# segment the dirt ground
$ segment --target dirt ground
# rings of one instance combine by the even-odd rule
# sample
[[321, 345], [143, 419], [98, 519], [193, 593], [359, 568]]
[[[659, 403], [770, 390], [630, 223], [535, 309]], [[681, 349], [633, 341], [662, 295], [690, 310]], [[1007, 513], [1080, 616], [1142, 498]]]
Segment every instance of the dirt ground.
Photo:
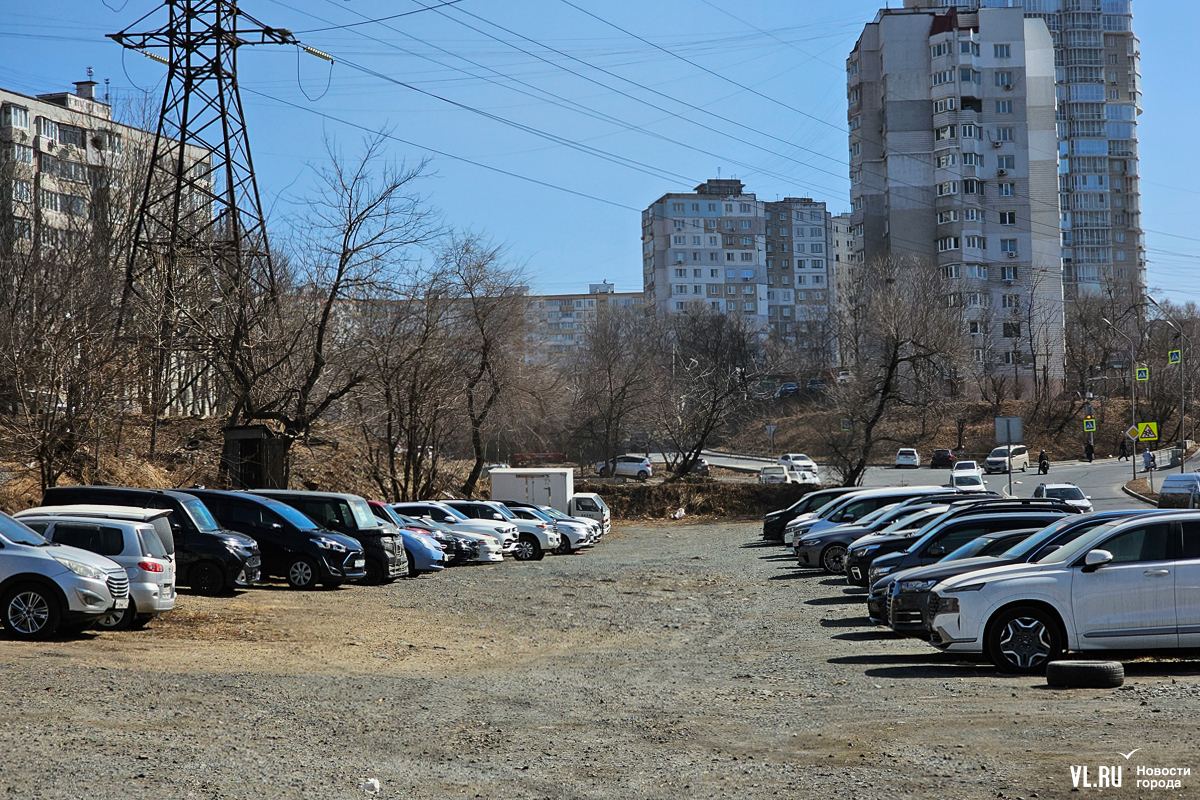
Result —
[[[1113, 797], [1200, 797], [1200, 663], [1183, 661], [1128, 664], [1128, 683], [1118, 690], [1049, 690], [1039, 678], [1001, 676], [986, 666], [946, 660], [922, 642], [896, 639], [866, 623], [860, 595], [826, 576], [796, 570], [780, 549], [757, 546], [757, 524], [680, 524], [617, 528], [592, 551], [535, 562], [466, 567], [389, 585], [300, 593], [276, 585], [226, 598], [181, 597], [178, 609], [143, 632], [97, 634], [39, 644], [0, 642], [0, 796], [26, 798], [363, 798], [363, 780], [378, 778], [383, 798], [918, 798], [927, 799]], [[1136, 767], [1196, 768], [1178, 790], [1137, 788]], [[1122, 766], [1123, 788], [1073, 790], [1072, 766], [1087, 766], [1095, 784], [1100, 766]]]

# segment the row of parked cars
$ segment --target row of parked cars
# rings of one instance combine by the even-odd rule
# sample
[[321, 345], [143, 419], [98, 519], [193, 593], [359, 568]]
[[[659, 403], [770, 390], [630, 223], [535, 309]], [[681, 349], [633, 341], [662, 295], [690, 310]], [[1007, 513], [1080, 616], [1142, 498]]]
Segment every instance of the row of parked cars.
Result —
[[41, 639], [63, 630], [138, 628], [174, 607], [178, 586], [187, 586], [196, 594], [215, 595], [255, 585], [269, 578], [281, 579], [294, 589], [335, 587], [347, 582], [378, 584], [440, 571], [451, 565], [541, 559], [549, 553], [565, 554], [593, 546], [612, 525], [604, 507], [592, 517], [571, 517], [551, 507], [515, 501], [499, 502], [456, 500], [385, 504], [350, 494], [282, 490], [220, 491], [197, 487], [185, 490], [154, 490], [105, 486], [71, 486], [46, 489], [42, 506], [0, 517], [0, 623], [13, 638]]
[[1191, 649], [1200, 646], [1200, 511], [1139, 509], [1096, 512], [1072, 498], [1045, 491], [1038, 498], [1007, 498], [988, 492], [962, 493], [945, 486], [913, 486], [876, 489], [835, 488], [811, 492], [791, 507], [766, 515], [763, 539], [791, 547], [800, 566], [844, 576], [848, 585], [864, 587], [867, 618], [900, 634], [922, 638], [942, 651], [982, 655], [1006, 672], [1038, 672], [1067, 651], [1130, 651]]

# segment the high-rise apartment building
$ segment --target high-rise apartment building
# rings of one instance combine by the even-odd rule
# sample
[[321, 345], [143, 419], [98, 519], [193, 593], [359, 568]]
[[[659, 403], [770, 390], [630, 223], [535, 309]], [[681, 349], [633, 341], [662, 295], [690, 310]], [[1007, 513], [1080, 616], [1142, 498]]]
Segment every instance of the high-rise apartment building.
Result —
[[1145, 244], [1141, 218], [1136, 117], [1141, 113], [1140, 43], [1133, 30], [1132, 0], [906, 0], [906, 6], [1022, 7], [1026, 17], [1044, 20], [1053, 40], [1055, 55], [1062, 251], [1067, 298], [1093, 290], [1110, 281], [1120, 288], [1139, 293], [1146, 285]]
[[697, 186], [694, 192], [665, 194], [643, 212], [643, 267], [646, 306], [662, 313], [679, 313], [690, 303], [704, 303], [721, 312], [749, 318], [758, 329], [809, 344], [827, 341], [829, 310], [833, 301], [829, 213], [824, 202], [791, 197], [772, 202], [759, 200], [754, 193], [747, 193], [742, 181], [713, 179]]
[[913, 257], [938, 264], [952, 297], [964, 306], [970, 350], [982, 373], [1022, 374], [1036, 368], [1040, 377], [1060, 377], [1063, 358], [1063, 277], [1059, 211], [1059, 165], [1055, 110], [1055, 50], [1045, 23], [1016, 8], [985, 8], [972, 11], [953, 7], [882, 10], [865, 29], [847, 61], [852, 224], [855, 263], [886, 257]]

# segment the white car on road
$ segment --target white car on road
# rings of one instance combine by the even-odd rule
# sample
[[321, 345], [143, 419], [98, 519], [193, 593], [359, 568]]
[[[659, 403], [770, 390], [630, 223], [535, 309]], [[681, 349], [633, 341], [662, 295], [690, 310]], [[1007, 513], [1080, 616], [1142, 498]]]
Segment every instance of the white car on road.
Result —
[[1069, 483], [1045, 483], [1037, 485], [1031, 497], [1038, 498], [1049, 498], [1060, 499], [1077, 508], [1083, 513], [1091, 513], [1093, 509], [1090, 497], [1084, 495], [1077, 485]]
[[1122, 650], [1127, 651], [1170, 650], [1200, 647], [1200, 512], [1181, 512], [1124, 519], [1098, 527], [1032, 564], [1018, 564], [966, 573], [936, 584], [931, 598], [932, 644], [949, 652], [982, 653], [1001, 670], [1026, 673], [1039, 671], [1066, 651]]
[[652, 465], [648, 457], [632, 455], [622, 455], [616, 457], [615, 462], [599, 462], [595, 464], [595, 469], [598, 475], [605, 477], [613, 476], [620, 477], [633, 477], [644, 481], [653, 475]]
[[912, 448], [900, 448], [897, 453], [894, 464], [895, 468], [920, 468], [920, 458], [917, 450]]
[[818, 468], [814, 461], [808, 456], [804, 454], [794, 453], [785, 453], [778, 458], [777, 463], [785, 466], [794, 471], [801, 470], [817, 472]]

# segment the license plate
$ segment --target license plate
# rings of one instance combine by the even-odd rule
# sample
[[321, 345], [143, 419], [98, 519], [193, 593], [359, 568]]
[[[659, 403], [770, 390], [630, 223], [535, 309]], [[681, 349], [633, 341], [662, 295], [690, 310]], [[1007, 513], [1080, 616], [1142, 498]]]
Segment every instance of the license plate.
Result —
[[122, 610], [128, 607], [128, 597], [123, 597], [121, 598], [115, 598], [114, 608], [118, 610]]
[[365, 559], [356, 559], [354, 562], [354, 566], [357, 568], [361, 568], [365, 566]]

